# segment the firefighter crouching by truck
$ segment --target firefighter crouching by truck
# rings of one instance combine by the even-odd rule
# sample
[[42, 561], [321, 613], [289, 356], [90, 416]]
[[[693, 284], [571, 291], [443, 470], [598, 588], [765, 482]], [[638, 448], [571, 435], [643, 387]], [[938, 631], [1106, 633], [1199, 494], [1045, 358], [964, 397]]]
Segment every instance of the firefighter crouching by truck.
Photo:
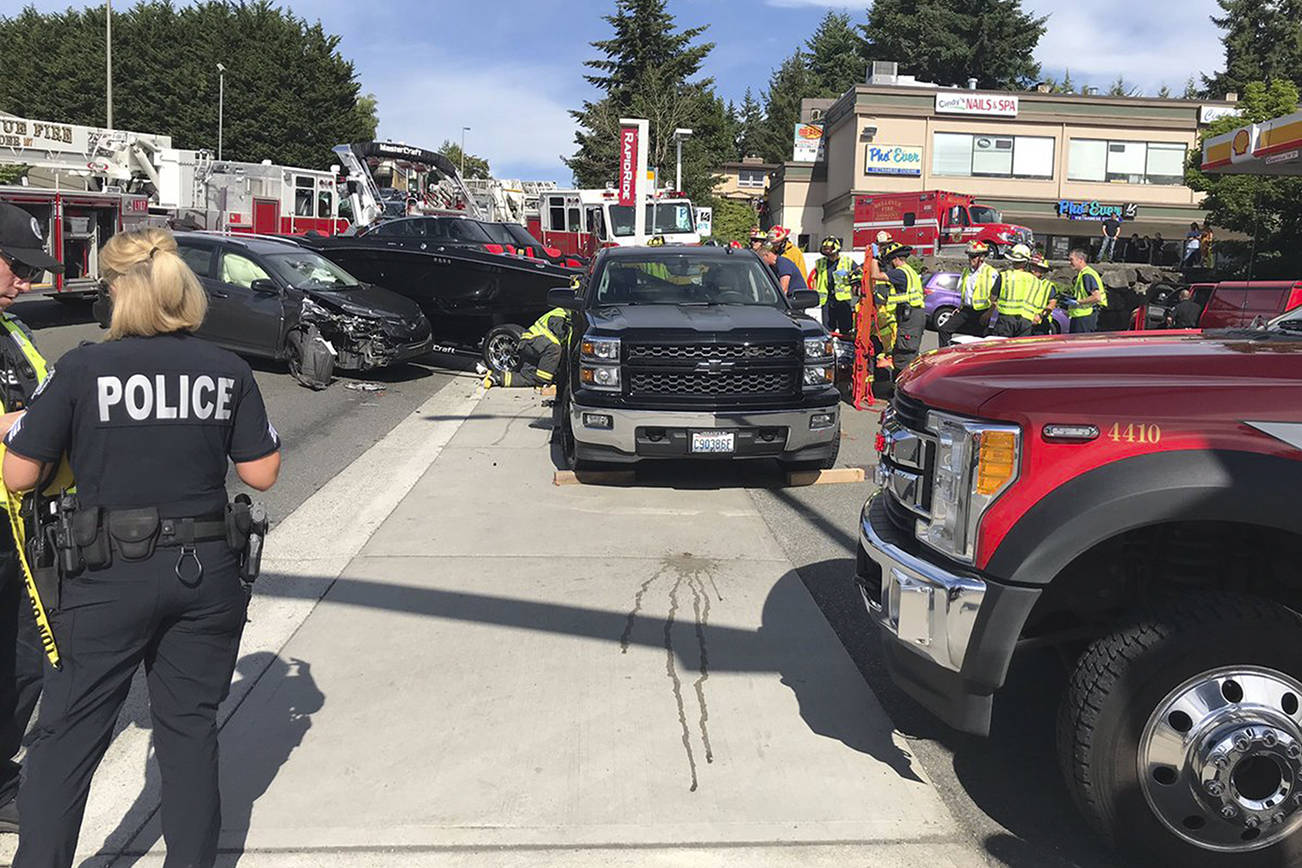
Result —
[[810, 274], [809, 286], [818, 292], [823, 310], [823, 319], [825, 327], [848, 338], [854, 330], [854, 315], [855, 289], [862, 281], [862, 272], [858, 265], [847, 257], [841, 257], [841, 243], [838, 238], [831, 236], [824, 239], [820, 247], [821, 258]]
[[491, 371], [483, 379], [484, 388], [501, 387], [527, 387], [552, 385], [562, 358], [562, 343], [569, 333], [570, 311], [560, 308], [554, 308], [541, 316], [531, 327], [521, 334], [519, 346], [520, 367], [513, 371]]

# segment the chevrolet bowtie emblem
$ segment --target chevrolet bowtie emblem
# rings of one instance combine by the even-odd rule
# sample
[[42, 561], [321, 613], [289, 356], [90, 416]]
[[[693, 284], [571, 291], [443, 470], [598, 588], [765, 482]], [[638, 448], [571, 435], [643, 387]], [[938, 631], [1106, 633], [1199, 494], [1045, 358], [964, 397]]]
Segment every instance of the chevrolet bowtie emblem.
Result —
[[720, 374], [733, 368], [736, 363], [729, 361], [725, 361], [718, 359], [712, 359], [698, 363], [696, 370], [700, 372], [712, 374]]

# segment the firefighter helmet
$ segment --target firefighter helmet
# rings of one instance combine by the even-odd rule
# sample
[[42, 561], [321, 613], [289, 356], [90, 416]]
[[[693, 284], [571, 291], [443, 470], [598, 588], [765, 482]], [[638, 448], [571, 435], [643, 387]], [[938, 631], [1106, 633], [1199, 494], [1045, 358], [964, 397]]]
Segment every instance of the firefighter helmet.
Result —
[[876, 236], [876, 244], [885, 244], [891, 242], [893, 239], [890, 233], [885, 230], [880, 230]]
[[648, 239], [645, 246], [652, 247], [660, 247], [665, 245], [665, 238], [659, 234]]
[[839, 253], [842, 248], [841, 240], [835, 236], [827, 236], [822, 241], [819, 250], [825, 254], [830, 253]]
[[1025, 263], [1030, 259], [1031, 251], [1027, 245], [1019, 243], [1013, 246], [1005, 256], [1010, 262], [1019, 263]]
[[971, 257], [987, 255], [990, 251], [988, 244], [979, 240], [974, 240], [969, 243], [967, 247], [967, 255]]
[[751, 228], [749, 235], [750, 242], [763, 241], [767, 242], [768, 238], [767, 232], [757, 226]]
[[1029, 258], [1029, 265], [1034, 268], [1044, 271], [1049, 270], [1050, 266], [1043, 254], [1036, 250]]
[[780, 243], [788, 239], [790, 235], [790, 231], [786, 228], [781, 226], [774, 226], [768, 231], [767, 238], [770, 244]]
[[883, 246], [879, 255], [880, 260], [887, 263], [896, 258], [906, 258], [914, 252], [912, 247], [908, 245], [894, 242], [888, 242]]

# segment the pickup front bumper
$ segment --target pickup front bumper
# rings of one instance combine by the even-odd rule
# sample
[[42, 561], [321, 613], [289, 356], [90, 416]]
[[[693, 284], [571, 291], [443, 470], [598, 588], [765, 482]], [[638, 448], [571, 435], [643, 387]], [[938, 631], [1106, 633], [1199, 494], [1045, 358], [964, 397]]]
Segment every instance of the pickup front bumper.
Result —
[[[652, 458], [754, 458], [769, 457], [792, 461], [818, 461], [833, 454], [840, 431], [840, 404], [834, 400], [825, 406], [786, 410], [728, 411], [651, 410], [571, 405], [571, 423], [578, 458], [612, 463], [629, 462]], [[692, 454], [690, 444], [692, 431], [731, 431], [735, 433], [733, 453], [714, 454]], [[593, 416], [605, 417], [602, 427], [589, 424]]]
[[883, 491], [868, 499], [861, 516], [856, 582], [871, 618], [881, 627], [888, 671], [903, 690], [953, 728], [982, 735], [988, 735], [994, 691], [1002, 685], [1022, 626], [1040, 591], [1000, 584], [974, 570], [962, 571], [901, 532], [888, 516]]

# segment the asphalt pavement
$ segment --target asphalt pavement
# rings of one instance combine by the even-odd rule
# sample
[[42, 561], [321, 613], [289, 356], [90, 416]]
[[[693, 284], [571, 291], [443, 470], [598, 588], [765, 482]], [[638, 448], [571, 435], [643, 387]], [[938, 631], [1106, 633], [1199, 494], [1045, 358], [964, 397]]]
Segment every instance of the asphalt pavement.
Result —
[[[527, 391], [481, 404], [473, 377], [428, 360], [357, 378], [343, 376], [322, 393], [300, 387], [275, 363], [253, 361], [255, 375], [287, 448], [282, 481], [268, 499], [278, 521], [224, 719], [228, 820], [223, 865], [537, 864], [755, 863], [976, 864], [1100, 868], [1122, 864], [1080, 822], [1058, 777], [1052, 722], [1066, 667], [1049, 653], [1019, 659], [996, 705], [991, 739], [963, 737], [938, 724], [892, 685], [882, 666], [879, 640], [851, 583], [857, 520], [869, 483], [787, 488], [773, 466], [665, 466], [639, 475], [636, 487], [550, 488], [555, 459], [546, 445], [548, 414]], [[94, 789], [82, 843], [90, 865], [157, 864], [156, 791], [143, 693], [136, 685]], [[16, 305], [48, 357], [101, 334], [85, 306], [32, 298]], [[841, 464], [871, 469], [877, 412], [846, 409]], [[707, 703], [697, 693], [709, 642], [716, 647]], [[326, 824], [300, 815], [336, 809]], [[707, 627], [698, 612], [707, 601], [716, 607]], [[379, 383], [382, 392], [346, 388]], [[487, 745], [499, 760], [480, 762]], [[396, 808], [404, 820], [384, 828]]]

